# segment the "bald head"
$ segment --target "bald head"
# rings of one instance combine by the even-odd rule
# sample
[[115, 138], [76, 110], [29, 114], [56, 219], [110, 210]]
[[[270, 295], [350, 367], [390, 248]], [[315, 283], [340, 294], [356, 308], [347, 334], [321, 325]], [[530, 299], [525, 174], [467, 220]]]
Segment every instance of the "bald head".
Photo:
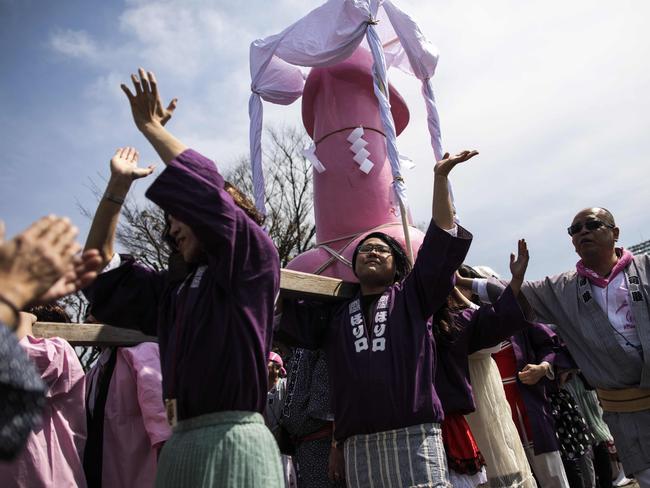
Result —
[[576, 251], [587, 265], [593, 269], [601, 264], [605, 267], [615, 261], [615, 244], [619, 236], [619, 230], [616, 226], [614, 218], [610, 211], [601, 207], [591, 207], [582, 210], [576, 214], [568, 230]]
[[591, 208], [586, 208], [577, 213], [573, 220], [573, 222], [584, 220], [585, 216], [594, 216], [606, 223], [606, 224], [616, 226], [614, 217], [611, 212], [607, 209], [602, 207], [589, 207]]

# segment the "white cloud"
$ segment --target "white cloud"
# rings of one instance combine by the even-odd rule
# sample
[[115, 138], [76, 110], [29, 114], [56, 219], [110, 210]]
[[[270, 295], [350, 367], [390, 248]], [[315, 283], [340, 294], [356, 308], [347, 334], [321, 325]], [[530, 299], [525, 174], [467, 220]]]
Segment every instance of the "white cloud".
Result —
[[[490, 2], [402, 0], [398, 4], [417, 21], [429, 39], [440, 47], [441, 59], [433, 82], [439, 104], [445, 147], [454, 152], [469, 146], [479, 148], [482, 156], [452, 174], [462, 220], [476, 233], [471, 258], [506, 272], [505, 260], [517, 237], [527, 236], [536, 252], [531, 267], [537, 275], [559, 270], [576, 260], [563, 234], [573, 212], [594, 202], [611, 207], [623, 227], [623, 235], [639, 235], [639, 229], [650, 227], [650, 217], [637, 209], [647, 207], [647, 183], [650, 173], [645, 160], [650, 144], [645, 134], [650, 126], [650, 98], [645, 95], [650, 84], [650, 66], [642, 61], [650, 50], [650, 36], [644, 22], [650, 13], [650, 5], [624, 0], [615, 3], [553, 0], [538, 4], [513, 0], [494, 0]], [[246, 4], [203, 0], [128, 0], [121, 14], [111, 21], [116, 27], [108, 38], [92, 37], [85, 31], [61, 30], [51, 37], [50, 46], [57, 52], [92, 64], [98, 74], [84, 92], [88, 105], [80, 108], [79, 127], [69, 132], [94, 137], [125, 137], [133, 132], [128, 110], [118, 86], [139, 65], [156, 71], [164, 98], [179, 96], [180, 104], [171, 128], [187, 142], [223, 162], [248, 152], [248, 100], [249, 92], [248, 47], [253, 39], [279, 32], [322, 1], [277, 0], [272, 3], [254, 0]], [[427, 221], [430, 210], [432, 154], [418, 82], [401, 74], [391, 73], [391, 78], [408, 101], [412, 123], [398, 140], [400, 151], [416, 160], [418, 167], [406, 175], [415, 221]], [[289, 108], [265, 104], [265, 123], [301, 126], [299, 101]], [[116, 119], [122, 122], [118, 130], [109, 132]]]
[[93, 61], [97, 58], [98, 52], [97, 46], [88, 33], [82, 30], [78, 31], [67, 29], [53, 33], [49, 40], [49, 45], [51, 49], [58, 53], [68, 57], [81, 59], [89, 61]]
[[244, 60], [247, 52], [247, 43], [240, 41], [250, 37], [241, 24], [217, 7], [208, 5], [202, 6], [177, 0], [172, 1], [140, 2], [126, 9], [119, 18], [120, 30], [129, 41], [129, 47], [138, 54], [141, 61], [149, 66], [155, 66], [157, 70], [167, 71], [190, 82], [222, 63], [225, 72], [231, 63], [238, 58]]

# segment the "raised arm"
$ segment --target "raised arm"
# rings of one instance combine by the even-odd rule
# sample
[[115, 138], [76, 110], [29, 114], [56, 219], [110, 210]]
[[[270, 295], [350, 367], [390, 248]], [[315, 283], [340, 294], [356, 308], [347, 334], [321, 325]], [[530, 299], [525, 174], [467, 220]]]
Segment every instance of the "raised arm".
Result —
[[[474, 294], [478, 295], [480, 300], [485, 303], [493, 303], [501, 294], [506, 286], [506, 282], [494, 280], [490, 282], [484, 278], [477, 278], [463, 277], [457, 271], [456, 276], [456, 282], [457, 286], [473, 291]], [[525, 239], [519, 239], [517, 249], [517, 255], [510, 253], [510, 268], [512, 275], [510, 284], [516, 297], [518, 296], [522, 286], [524, 277], [529, 261], [529, 253]]]
[[517, 331], [528, 327], [533, 324], [527, 321], [524, 314], [517, 301], [517, 296], [527, 268], [529, 257], [524, 239], [518, 241], [518, 256], [510, 255], [510, 265], [512, 273], [511, 285], [507, 286], [493, 305], [483, 305], [473, 317], [469, 351], [474, 352], [478, 350], [493, 346], [513, 335]]
[[525, 239], [520, 239], [518, 242], [518, 249], [517, 256], [513, 253], [510, 254], [510, 268], [512, 276], [510, 283], [514, 296], [517, 297], [521, 289], [529, 260], [529, 253]]
[[100, 201], [92, 222], [84, 249], [98, 249], [102, 258], [102, 267], [106, 266], [113, 256], [116, 230], [122, 206], [133, 182], [137, 179], [148, 176], [153, 172], [154, 166], [143, 168], [138, 167], [138, 152], [133, 148], [118, 148], [110, 163], [111, 175], [105, 192]]
[[121, 87], [128, 99], [130, 104], [134, 121], [137, 127], [152, 145], [164, 163], [168, 164], [188, 148], [163, 127], [171, 117], [176, 107], [177, 99], [173, 99], [167, 107], [163, 109], [158, 89], [157, 81], [153, 72], [147, 72], [142, 68], [138, 68], [139, 77], [133, 74], [131, 76], [135, 91], [134, 95], [124, 83]]
[[412, 270], [404, 281], [403, 286], [407, 293], [413, 293], [420, 305], [422, 317], [429, 318], [447, 298], [453, 287], [453, 274], [462, 263], [470, 246], [472, 235], [462, 227], [455, 228], [454, 217], [448, 185], [448, 175], [454, 166], [469, 159], [478, 154], [476, 151], [465, 151], [453, 157], [449, 157], [449, 153], [434, 167], [434, 190], [432, 210], [433, 216]]
[[452, 169], [458, 164], [466, 161], [477, 155], [478, 151], [468, 151], [466, 150], [452, 157], [447, 152], [442, 159], [434, 166], [434, 188], [433, 193], [432, 216], [435, 223], [441, 228], [445, 230], [451, 230], [454, 226], [454, 213], [449, 190], [449, 185], [448, 176]]
[[[515, 259], [514, 253], [510, 255], [510, 265], [512, 276], [510, 284], [514, 293], [527, 316], [535, 317], [537, 321], [547, 323], [557, 323], [557, 313], [562, 308], [553, 290], [551, 279], [547, 278], [537, 281], [524, 281], [523, 277], [528, 263], [529, 256], [526, 242], [522, 238], [518, 243], [518, 254]], [[486, 278], [462, 278], [457, 276], [457, 285], [470, 289], [485, 303], [494, 303], [508, 284], [508, 282], [494, 277]]]
[[[107, 272], [103, 272], [93, 285], [84, 289], [84, 294], [91, 304], [90, 311], [99, 321], [118, 326], [139, 329], [148, 334], [156, 334], [158, 301], [164, 287], [165, 280], [164, 275], [137, 264], [130, 258], [121, 258], [118, 267]], [[122, 205], [134, 180], [150, 175], [153, 171], [153, 166], [142, 168], [138, 167], [138, 153], [134, 148], [118, 148], [110, 163], [111, 175], [105, 192], [100, 201], [92, 222], [85, 248], [98, 248], [102, 259], [102, 267], [106, 266], [114, 256], [114, 244], [117, 226]]]

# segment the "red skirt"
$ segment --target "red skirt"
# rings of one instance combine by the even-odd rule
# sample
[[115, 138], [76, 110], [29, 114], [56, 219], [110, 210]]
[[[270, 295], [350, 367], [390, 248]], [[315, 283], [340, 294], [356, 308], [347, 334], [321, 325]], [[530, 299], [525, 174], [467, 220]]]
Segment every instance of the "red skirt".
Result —
[[486, 463], [477, 445], [474, 437], [463, 415], [454, 413], [446, 415], [441, 427], [443, 441], [446, 453], [449, 468], [460, 474], [474, 475], [479, 472]]
[[497, 365], [502, 379], [505, 395], [511, 410], [513, 421], [518, 431], [521, 440], [525, 447], [532, 446], [533, 440], [533, 435], [532, 428], [525, 404], [517, 383], [518, 371], [516, 358], [512, 344], [508, 341], [506, 345], [498, 352], [492, 355]]

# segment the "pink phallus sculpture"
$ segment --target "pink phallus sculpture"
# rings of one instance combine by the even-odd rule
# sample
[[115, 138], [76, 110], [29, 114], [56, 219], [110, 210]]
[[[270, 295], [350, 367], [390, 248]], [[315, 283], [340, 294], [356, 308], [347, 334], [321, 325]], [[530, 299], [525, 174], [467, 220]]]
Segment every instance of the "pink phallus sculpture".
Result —
[[[357, 281], [349, 264], [354, 250], [360, 239], [367, 233], [378, 230], [394, 237], [405, 247], [405, 242], [397, 198], [394, 196], [391, 183], [393, 178], [387, 156], [385, 137], [376, 96], [373, 91], [372, 58], [367, 50], [359, 47], [347, 60], [331, 66], [312, 69], [305, 83], [302, 101], [302, 116], [305, 129], [315, 143], [315, 154], [321, 164], [320, 171], [314, 170], [314, 203], [317, 247], [299, 255], [288, 264], [289, 269], [339, 278], [348, 281]], [[410, 121], [408, 107], [398, 92], [391, 85], [389, 89], [392, 114], [398, 136]], [[410, 225], [410, 236], [414, 255], [421, 245], [424, 235], [420, 230]]]

